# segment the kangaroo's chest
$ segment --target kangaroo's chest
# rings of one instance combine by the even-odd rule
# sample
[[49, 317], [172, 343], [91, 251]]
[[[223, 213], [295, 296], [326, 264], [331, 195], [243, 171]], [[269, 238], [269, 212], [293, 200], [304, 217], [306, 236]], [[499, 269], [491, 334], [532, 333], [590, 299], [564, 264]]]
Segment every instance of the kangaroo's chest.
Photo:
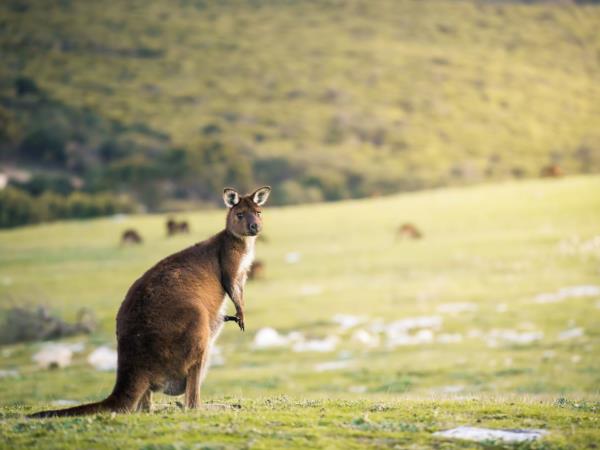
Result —
[[236, 276], [236, 278], [239, 285], [240, 283], [242, 288], [245, 283], [248, 272], [251, 267], [255, 257], [254, 245], [252, 245], [247, 248], [245, 252], [240, 259], [240, 260]]

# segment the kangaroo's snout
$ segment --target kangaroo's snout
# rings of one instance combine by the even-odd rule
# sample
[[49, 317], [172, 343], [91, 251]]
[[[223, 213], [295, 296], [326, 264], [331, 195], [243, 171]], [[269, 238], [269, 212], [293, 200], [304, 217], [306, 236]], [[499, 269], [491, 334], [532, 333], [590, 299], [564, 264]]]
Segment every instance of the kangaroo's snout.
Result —
[[257, 223], [250, 223], [248, 227], [249, 231], [252, 235], [254, 235], [258, 234], [261, 228], [259, 224]]

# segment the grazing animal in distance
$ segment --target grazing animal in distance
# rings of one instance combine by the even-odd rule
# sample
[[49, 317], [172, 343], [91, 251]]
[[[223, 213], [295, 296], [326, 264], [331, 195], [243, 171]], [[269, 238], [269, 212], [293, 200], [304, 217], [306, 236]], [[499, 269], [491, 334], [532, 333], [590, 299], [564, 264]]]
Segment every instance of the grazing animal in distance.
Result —
[[561, 177], [565, 174], [564, 173], [561, 167], [557, 164], [553, 164], [546, 166], [541, 169], [540, 174], [542, 177], [551, 178], [557, 178]]
[[265, 266], [263, 262], [260, 260], [255, 260], [252, 264], [248, 273], [248, 279], [251, 280], [259, 279], [264, 277]]
[[184, 221], [178, 222], [172, 218], [169, 218], [166, 223], [167, 231], [167, 236], [172, 236], [178, 234], [187, 234], [191, 231], [188, 222]]
[[[196, 408], [200, 406], [200, 386], [207, 372], [209, 355], [225, 321], [233, 319], [244, 331], [244, 287], [249, 269], [254, 258], [255, 241], [262, 229], [261, 208], [268, 198], [272, 188], [265, 186], [244, 197], [231, 188], [224, 189], [223, 198], [228, 209], [225, 229], [210, 238], [163, 259], [141, 276], [129, 289], [117, 315], [117, 340], [118, 362], [116, 382], [111, 394], [101, 401], [61, 410], [44, 411], [28, 416], [34, 418], [91, 414], [105, 411], [126, 412], [151, 408], [152, 392], [161, 391], [170, 395], [185, 395], [185, 407]], [[224, 316], [227, 295], [233, 302], [236, 310], [236, 316]]]
[[400, 239], [405, 237], [411, 239], [419, 239], [423, 238], [423, 234], [414, 224], [410, 223], [404, 223], [399, 227], [397, 231], [397, 235]]
[[143, 243], [143, 240], [140, 234], [134, 229], [128, 229], [123, 232], [121, 239], [121, 243], [122, 245], [129, 244], [139, 244]]

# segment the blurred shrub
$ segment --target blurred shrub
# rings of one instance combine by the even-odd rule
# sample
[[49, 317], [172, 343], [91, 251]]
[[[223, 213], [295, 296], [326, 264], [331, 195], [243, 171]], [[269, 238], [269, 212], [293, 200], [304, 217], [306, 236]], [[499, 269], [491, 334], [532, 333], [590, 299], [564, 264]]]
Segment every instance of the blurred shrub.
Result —
[[20, 76], [15, 79], [15, 91], [18, 97], [24, 96], [30, 94], [35, 95], [40, 93], [40, 90], [34, 80], [28, 77], [24, 76]]
[[40, 128], [32, 131], [27, 134], [19, 146], [19, 155], [21, 159], [40, 164], [53, 164], [63, 166], [68, 158], [65, 150], [67, 138], [64, 132], [59, 128]]
[[8, 187], [0, 192], [0, 228], [5, 228], [39, 222], [41, 218], [39, 208], [38, 210], [35, 199], [19, 189]]
[[45, 192], [51, 192], [63, 195], [68, 195], [74, 190], [69, 177], [62, 175], [50, 175], [38, 174], [31, 177], [28, 181], [20, 182], [12, 181], [11, 184], [13, 184], [20, 189], [25, 191], [31, 195], [38, 196]]
[[106, 194], [99, 194], [93, 195], [75, 191], [68, 196], [63, 196], [50, 192], [45, 192], [37, 198], [22, 190], [12, 187], [0, 191], [0, 228], [6, 228], [29, 224], [68, 218], [88, 218], [114, 214], [120, 212], [126, 213], [134, 211], [134, 206], [129, 200]]
[[319, 188], [315, 186], [304, 186], [294, 180], [287, 180], [282, 183], [273, 191], [274, 195], [273, 202], [275, 204], [288, 204], [311, 203], [323, 201], [323, 195]]

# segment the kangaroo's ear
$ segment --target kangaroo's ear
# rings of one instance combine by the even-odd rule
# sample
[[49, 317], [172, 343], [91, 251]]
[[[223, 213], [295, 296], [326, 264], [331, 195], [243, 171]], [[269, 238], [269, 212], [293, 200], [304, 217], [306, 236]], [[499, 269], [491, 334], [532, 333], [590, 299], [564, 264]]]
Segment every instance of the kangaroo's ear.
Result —
[[265, 186], [258, 189], [252, 194], [251, 195], [253, 202], [259, 206], [261, 206], [265, 204], [269, 196], [271, 191], [271, 187], [269, 186]]
[[238, 193], [235, 189], [229, 188], [225, 188], [223, 194], [223, 199], [226, 206], [230, 208], [234, 207], [235, 205], [239, 203], [240, 199], [240, 197]]

